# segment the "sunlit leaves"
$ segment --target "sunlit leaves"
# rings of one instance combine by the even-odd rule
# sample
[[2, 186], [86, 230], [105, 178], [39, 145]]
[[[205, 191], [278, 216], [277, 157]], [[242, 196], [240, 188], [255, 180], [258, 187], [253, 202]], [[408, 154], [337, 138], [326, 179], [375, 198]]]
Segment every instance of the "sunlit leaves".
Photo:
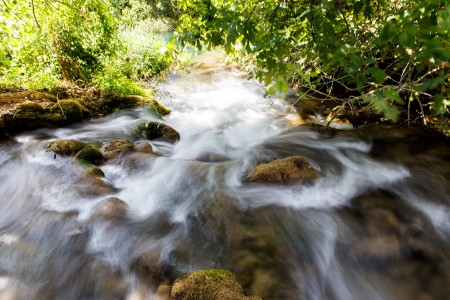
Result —
[[428, 1], [353, 0], [341, 1], [264, 1], [260, 0], [212, 1], [187, 0], [178, 2], [182, 15], [179, 28], [182, 40], [192, 42], [198, 45], [205, 43], [210, 47], [223, 46], [229, 54], [241, 59], [244, 52], [256, 68], [252, 73], [254, 77], [265, 83], [269, 92], [286, 89], [287, 83], [297, 82], [306, 87], [326, 93], [330, 99], [358, 99], [370, 104], [375, 110], [384, 113], [387, 118], [397, 119], [399, 111], [397, 107], [402, 105], [402, 98], [414, 91], [418, 93], [416, 100], [429, 103], [435, 112], [446, 113], [446, 100], [437, 101], [435, 96], [444, 93], [442, 86], [448, 78], [450, 54], [450, 14], [449, 1], [434, 0]]

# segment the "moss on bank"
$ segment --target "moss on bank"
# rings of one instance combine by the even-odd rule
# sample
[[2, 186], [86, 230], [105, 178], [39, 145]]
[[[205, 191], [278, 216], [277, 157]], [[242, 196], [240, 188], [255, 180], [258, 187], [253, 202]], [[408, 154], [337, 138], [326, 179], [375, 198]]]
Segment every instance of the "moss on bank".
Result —
[[171, 110], [149, 97], [134, 95], [94, 95], [88, 94], [84, 97], [69, 97], [62, 99], [47, 93], [28, 91], [26, 92], [9, 92], [0, 94], [0, 135], [14, 134], [19, 132], [43, 127], [46, 128], [55, 128], [83, 121], [95, 117], [100, 117], [114, 112], [139, 106], [147, 106], [159, 116], [167, 115]]

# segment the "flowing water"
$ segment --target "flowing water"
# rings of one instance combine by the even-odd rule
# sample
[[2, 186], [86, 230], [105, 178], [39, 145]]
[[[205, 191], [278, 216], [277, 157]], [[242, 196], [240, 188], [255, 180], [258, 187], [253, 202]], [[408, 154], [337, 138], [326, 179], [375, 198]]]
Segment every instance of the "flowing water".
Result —
[[[162, 120], [178, 130], [182, 139], [174, 144], [161, 141], [146, 141], [133, 130], [141, 120], [163, 121], [146, 108], [138, 108], [64, 129], [27, 131], [0, 145], [0, 299], [165, 299], [174, 280], [189, 272], [200, 269], [223, 268], [233, 271], [247, 293], [270, 299], [450, 299], [450, 155], [447, 141], [423, 132], [387, 127], [334, 131], [310, 125], [293, 126], [300, 121], [295, 111], [284, 100], [263, 98], [263, 89], [254, 82], [246, 81], [239, 72], [222, 66], [196, 63], [187, 74], [173, 75], [162, 88], [165, 92], [159, 100], [174, 110]], [[56, 139], [77, 139], [97, 145], [119, 139], [151, 144], [156, 155], [133, 153], [108, 162], [100, 166], [106, 176], [101, 180], [90, 175], [70, 157], [56, 156], [45, 149], [46, 143]], [[312, 183], [284, 186], [247, 184], [242, 181], [258, 163], [293, 155], [304, 155], [322, 176]], [[98, 206], [117, 197], [126, 203], [126, 211], [108, 218], [98, 213]]]

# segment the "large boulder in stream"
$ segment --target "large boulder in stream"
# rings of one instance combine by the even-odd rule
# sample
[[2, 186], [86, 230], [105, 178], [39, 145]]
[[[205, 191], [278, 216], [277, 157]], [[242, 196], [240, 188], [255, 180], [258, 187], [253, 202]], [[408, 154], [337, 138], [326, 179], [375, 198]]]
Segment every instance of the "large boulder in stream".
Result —
[[283, 184], [288, 184], [309, 181], [317, 178], [320, 174], [320, 172], [311, 166], [306, 158], [302, 156], [291, 156], [283, 159], [278, 159], [268, 163], [263, 163], [257, 166], [247, 177], [245, 181], [249, 183]]
[[259, 300], [262, 298], [255, 296], [246, 296], [242, 287], [237, 281], [233, 273], [225, 270], [212, 269], [210, 270], [202, 270], [191, 273], [186, 276], [176, 280], [172, 287], [170, 299], [173, 300], [190, 300], [199, 299], [218, 300]]
[[180, 140], [180, 134], [174, 129], [170, 126], [164, 123], [156, 122], [150, 121], [152, 122], [144, 122], [139, 124], [137, 128], [137, 132], [150, 140], [161, 140], [169, 142], [174, 143]]
[[67, 139], [69, 140], [57, 140], [50, 142], [47, 144], [47, 148], [57, 154], [64, 156], [74, 156], [80, 151], [84, 148], [88, 146], [88, 144], [84, 142], [77, 140]]
[[103, 158], [101, 151], [96, 147], [88, 144], [84, 142], [77, 140], [67, 139], [69, 140], [56, 140], [48, 143], [46, 148], [50, 150], [56, 154], [64, 156], [73, 156], [79, 161], [83, 161], [94, 164], [98, 164]]

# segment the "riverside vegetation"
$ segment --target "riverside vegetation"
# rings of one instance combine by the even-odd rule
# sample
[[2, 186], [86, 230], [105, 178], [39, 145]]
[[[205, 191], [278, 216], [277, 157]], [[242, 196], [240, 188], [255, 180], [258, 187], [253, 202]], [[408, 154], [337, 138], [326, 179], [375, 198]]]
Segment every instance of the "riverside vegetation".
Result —
[[[330, 121], [343, 115], [356, 126], [370, 122], [387, 122], [411, 125], [423, 124], [448, 133], [450, 82], [449, 68], [450, 50], [450, 8], [447, 0], [420, 1], [366, 0], [308, 2], [279, 0], [224, 1], [220, 0], [197, 1], [161, 0], [144, 1], [134, 0], [44, 1], [4, 0], [0, 14], [0, 35], [4, 42], [0, 46], [0, 87], [4, 90], [31, 89], [58, 92], [81, 88], [94, 87], [104, 93], [132, 94], [147, 95], [152, 92], [137, 83], [166, 74], [170, 68], [179, 63], [183, 52], [178, 48], [189, 44], [201, 49], [223, 47], [230, 58], [238, 62], [250, 72], [250, 76], [264, 82], [268, 95], [294, 87], [297, 91], [296, 104], [315, 99]], [[155, 33], [174, 30], [176, 37], [169, 44]]]

